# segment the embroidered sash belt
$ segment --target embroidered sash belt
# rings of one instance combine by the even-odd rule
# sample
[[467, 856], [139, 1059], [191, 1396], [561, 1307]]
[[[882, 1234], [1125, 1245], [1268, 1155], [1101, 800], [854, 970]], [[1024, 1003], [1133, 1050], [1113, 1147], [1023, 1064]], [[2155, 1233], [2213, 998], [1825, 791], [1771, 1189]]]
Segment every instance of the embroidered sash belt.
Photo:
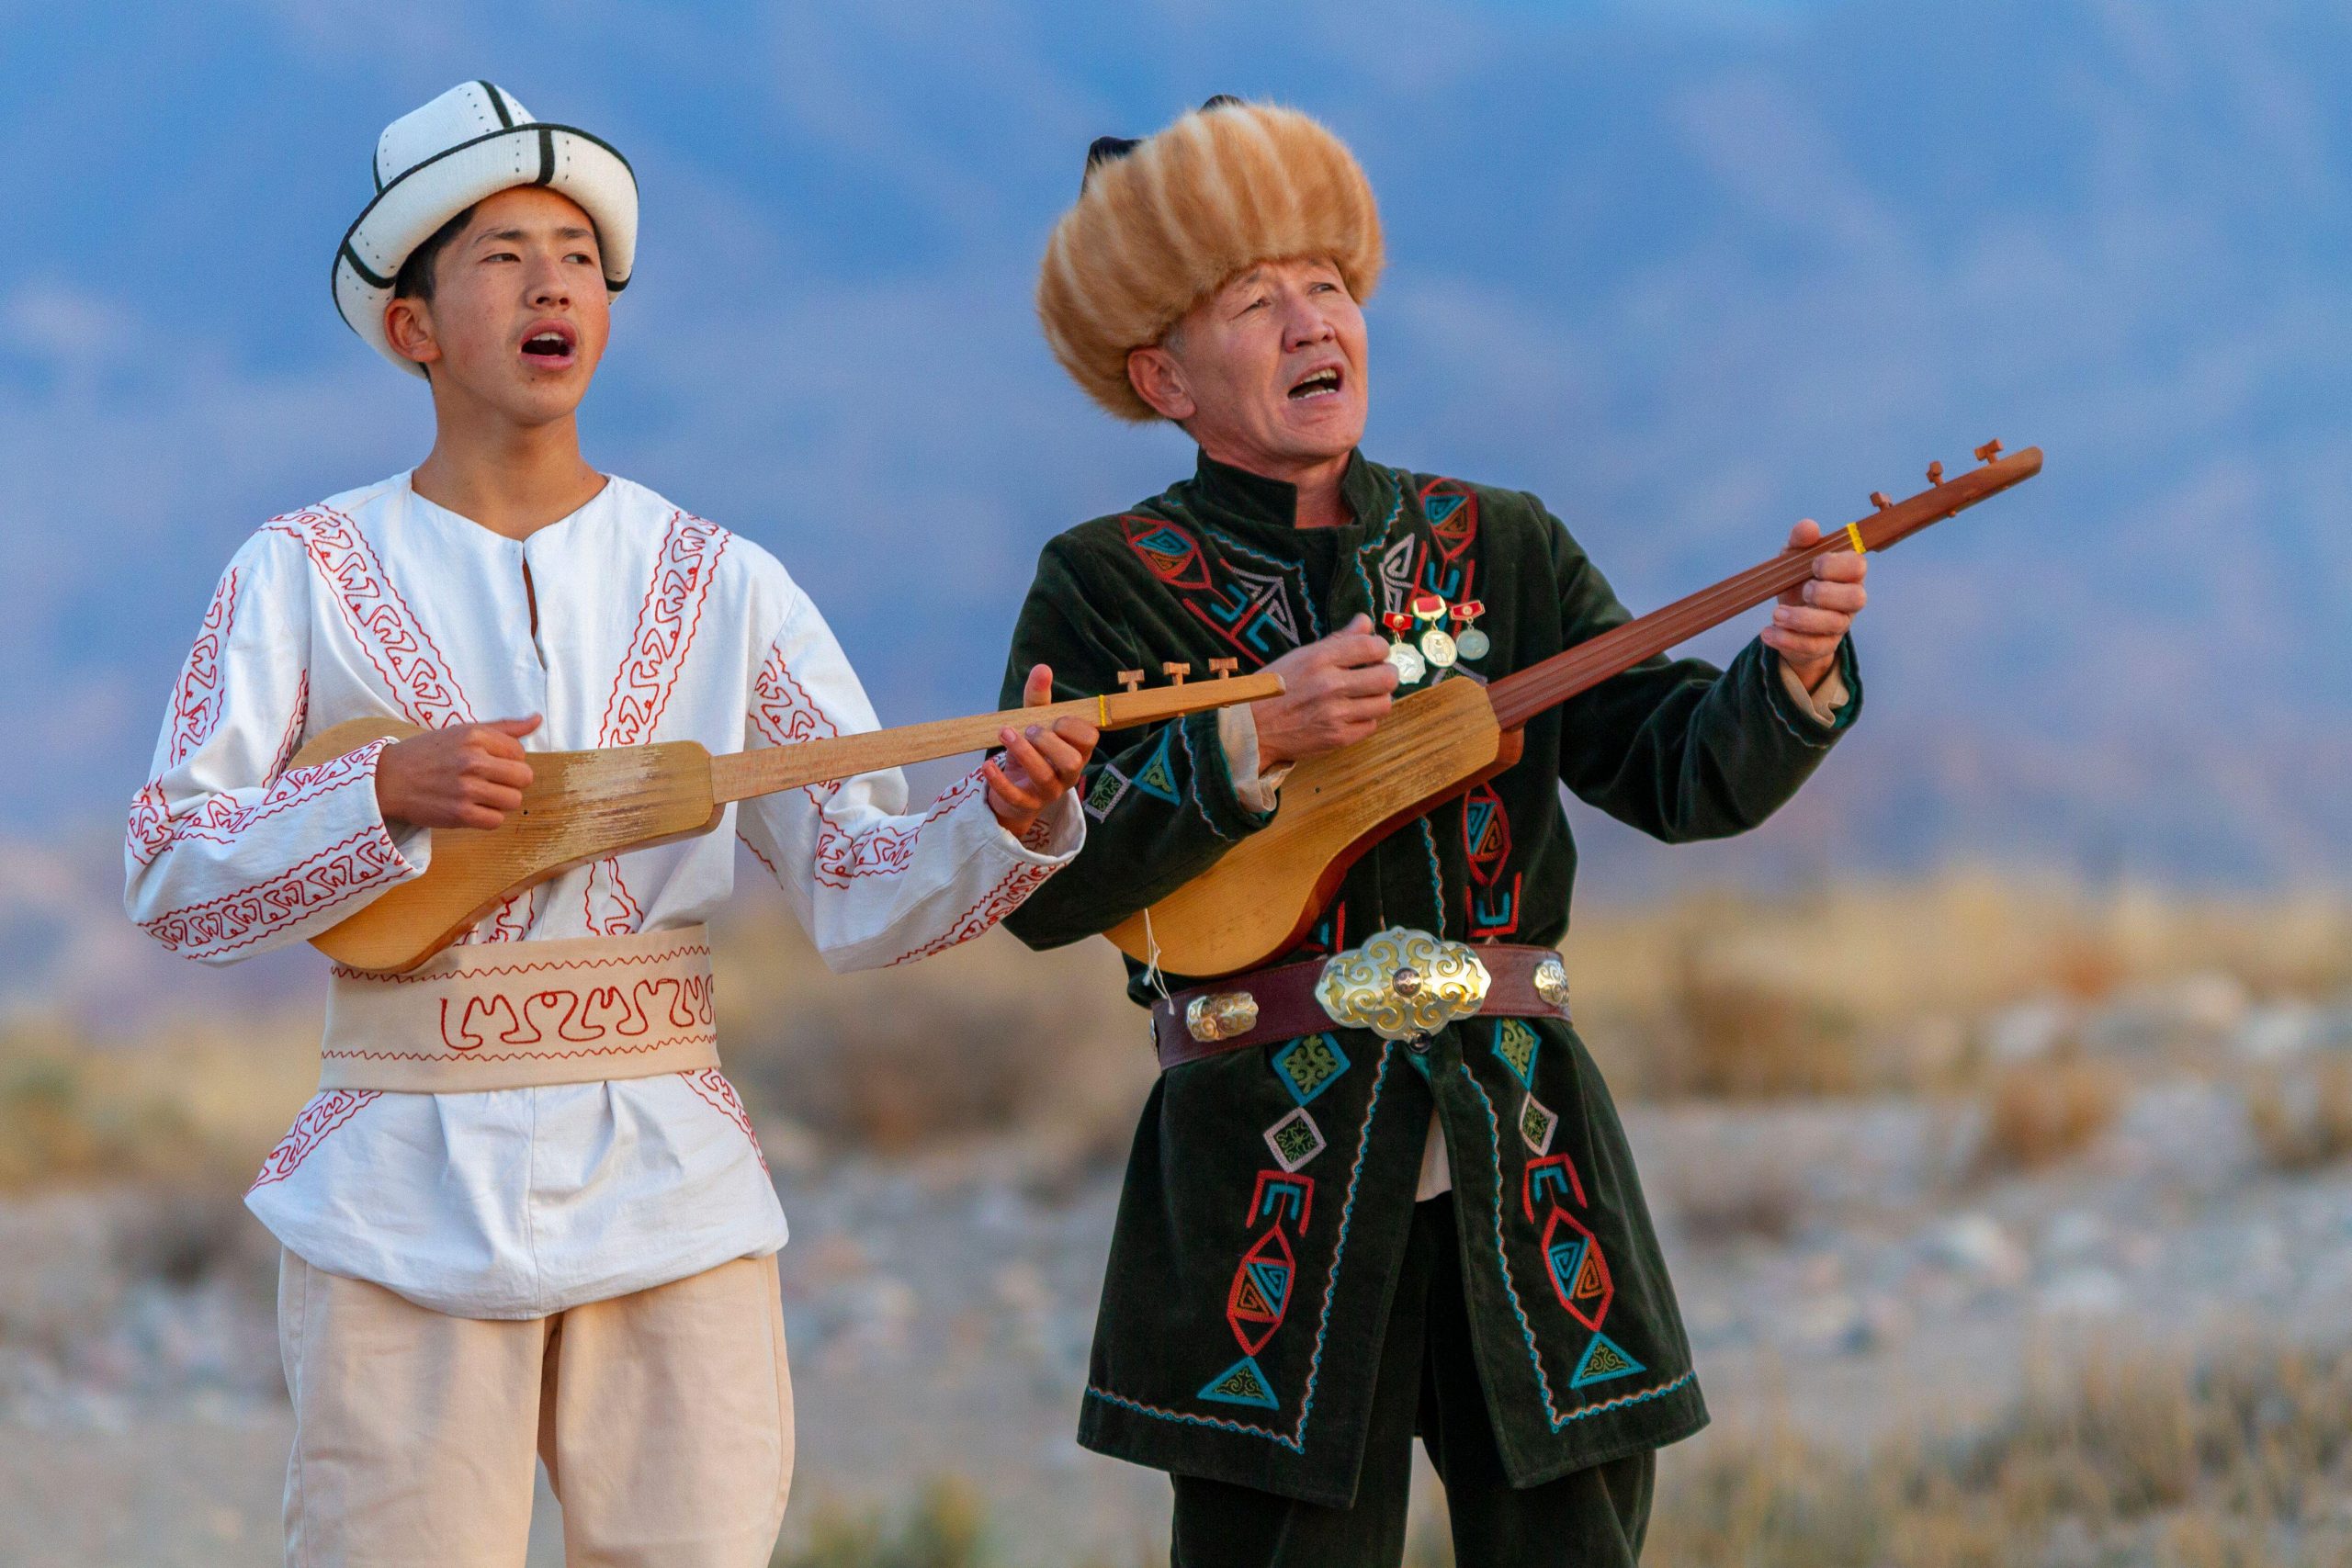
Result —
[[402, 976], [365, 974], [338, 965], [332, 974], [320, 1087], [426, 1092], [459, 1092], [648, 1077], [718, 1066], [707, 932], [694, 925], [649, 934], [458, 945]]
[[1336, 1026], [1365, 1029], [1419, 1050], [1447, 1023], [1473, 1016], [1568, 1018], [1566, 976], [1558, 953], [1546, 947], [1458, 943], [1404, 927], [1381, 931], [1357, 948], [1330, 957], [1243, 974], [1177, 994], [1152, 1008], [1156, 1050], [1163, 1070], [1234, 1050], [1317, 1033]]

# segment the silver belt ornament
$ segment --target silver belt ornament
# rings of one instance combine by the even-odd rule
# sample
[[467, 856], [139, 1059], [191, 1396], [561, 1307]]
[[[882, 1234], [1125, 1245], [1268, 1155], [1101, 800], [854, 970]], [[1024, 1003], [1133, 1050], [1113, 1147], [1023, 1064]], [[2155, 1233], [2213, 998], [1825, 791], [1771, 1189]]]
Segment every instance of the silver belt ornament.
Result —
[[[1414, 929], [1396, 926], [1377, 933], [1358, 947], [1328, 959], [1314, 993], [1321, 1009], [1336, 1025], [1366, 1030], [1386, 1040], [1404, 1042], [1418, 1052], [1445, 1025], [1479, 1014], [1493, 982], [1476, 948]], [[1255, 998], [1244, 989], [1196, 996], [1186, 1007], [1185, 1022], [1193, 1039], [1205, 1043], [1238, 1037], [1255, 1027], [1259, 1010]], [[1540, 961], [1532, 980], [1539, 997], [1555, 1007], [1566, 1007], [1568, 994], [1565, 966], [1557, 956]]]

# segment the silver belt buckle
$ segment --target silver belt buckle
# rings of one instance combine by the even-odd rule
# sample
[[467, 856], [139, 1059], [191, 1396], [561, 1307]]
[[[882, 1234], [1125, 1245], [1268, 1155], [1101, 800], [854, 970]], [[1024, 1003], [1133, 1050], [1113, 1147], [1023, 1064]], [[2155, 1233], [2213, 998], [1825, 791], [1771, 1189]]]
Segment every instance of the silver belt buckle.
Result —
[[1335, 1024], [1369, 1031], [1385, 1039], [1415, 1044], [1452, 1022], [1478, 1014], [1492, 985], [1489, 973], [1473, 947], [1410, 928], [1397, 927], [1381, 931], [1356, 948], [1329, 958], [1315, 988], [1317, 1002]]

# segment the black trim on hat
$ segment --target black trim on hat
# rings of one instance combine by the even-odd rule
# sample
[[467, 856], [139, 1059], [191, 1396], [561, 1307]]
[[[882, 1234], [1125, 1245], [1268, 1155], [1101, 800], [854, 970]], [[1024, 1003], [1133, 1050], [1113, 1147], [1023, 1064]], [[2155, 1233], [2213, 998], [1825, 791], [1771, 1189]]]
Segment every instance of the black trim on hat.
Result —
[[[526, 130], [537, 130], [541, 141], [543, 175], [538, 184], [552, 182], [552, 135], [557, 132], [576, 136], [603, 149], [619, 162], [635, 185], [634, 169], [624, 154], [603, 139], [576, 127], [555, 122], [535, 122], [529, 126], [490, 131], [446, 149], [403, 171], [390, 186], [382, 186], [347, 229], [330, 272], [330, 298], [334, 298], [335, 271], [348, 255], [356, 274], [373, 288], [391, 288], [391, 281], [380, 278], [359, 261], [352, 242], [359, 227], [391, 189], [429, 165], [488, 141]], [[607, 291], [616, 292], [627, 285], [627, 277], [616, 283], [606, 276]]]
[[499, 89], [490, 81], [482, 78], [474, 84], [482, 88], [503, 129], [514, 129], [514, 122], [505, 105]]
[[347, 261], [357, 276], [371, 288], [381, 289], [392, 288], [395, 280], [379, 276], [368, 267], [346, 238], [339, 254], [338, 262]]
[[[1081, 177], [1081, 196], [1097, 165], [1123, 158], [1133, 152], [1145, 140], [1102, 136], [1095, 139], [1090, 146]], [[1244, 100], [1228, 94], [1216, 94], [1204, 102], [1199, 112], [1204, 113], [1228, 107], [1244, 107]]]
[[1097, 164], [1123, 159], [1141, 144], [1141, 140], [1102, 136], [1095, 139], [1090, 146], [1081, 177], [1081, 196]]

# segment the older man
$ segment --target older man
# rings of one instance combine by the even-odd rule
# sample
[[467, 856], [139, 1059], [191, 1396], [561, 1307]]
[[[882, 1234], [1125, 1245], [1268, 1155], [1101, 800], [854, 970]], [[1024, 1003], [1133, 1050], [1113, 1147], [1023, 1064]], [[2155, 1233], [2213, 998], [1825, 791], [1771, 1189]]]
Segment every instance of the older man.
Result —
[[[1481, 1565], [1634, 1562], [1646, 1527], [1656, 1450], [1705, 1424], [1687, 1341], [1623, 1132], [1594, 1063], [1565, 1019], [1555, 948], [1566, 929], [1575, 855], [1557, 786], [1668, 842], [1724, 836], [1758, 825], [1806, 779], [1860, 706], [1848, 625], [1863, 602], [1863, 559], [1831, 554], [1728, 668], [1655, 659], [1531, 721], [1516, 766], [1393, 833], [1351, 869], [1292, 963], [1403, 926], [1476, 944], [1500, 982], [1485, 1012], [1408, 1046], [1346, 1027], [1212, 1050], [1161, 1022], [1162, 1076], [1142, 1115], [1115, 1233], [1080, 1434], [1089, 1447], [1175, 1473], [1174, 1561], [1181, 1565], [1398, 1562], [1413, 1437], [1418, 1430], [1447, 1487], [1458, 1562]], [[1080, 525], [1048, 544], [1013, 640], [1008, 694], [1042, 660], [1075, 693], [1100, 690], [1122, 670], [1227, 658], [1285, 674], [1283, 696], [1135, 736], [1089, 768], [1085, 849], [1005, 923], [1039, 947], [1098, 933], [1190, 879], [1272, 818], [1288, 764], [1367, 736], [1401, 684], [1508, 674], [1628, 618], [1571, 534], [1531, 495], [1375, 464], [1357, 451], [1369, 393], [1363, 315], [1383, 256], [1372, 193], [1348, 150], [1302, 114], [1219, 98], [1144, 141], [1098, 141], [1078, 201], [1052, 235], [1037, 300], [1056, 355], [1099, 404], [1125, 420], [1172, 420], [1200, 445], [1195, 474], [1125, 513]], [[1130, 993], [1148, 1002], [1159, 978], [1136, 965]]]

